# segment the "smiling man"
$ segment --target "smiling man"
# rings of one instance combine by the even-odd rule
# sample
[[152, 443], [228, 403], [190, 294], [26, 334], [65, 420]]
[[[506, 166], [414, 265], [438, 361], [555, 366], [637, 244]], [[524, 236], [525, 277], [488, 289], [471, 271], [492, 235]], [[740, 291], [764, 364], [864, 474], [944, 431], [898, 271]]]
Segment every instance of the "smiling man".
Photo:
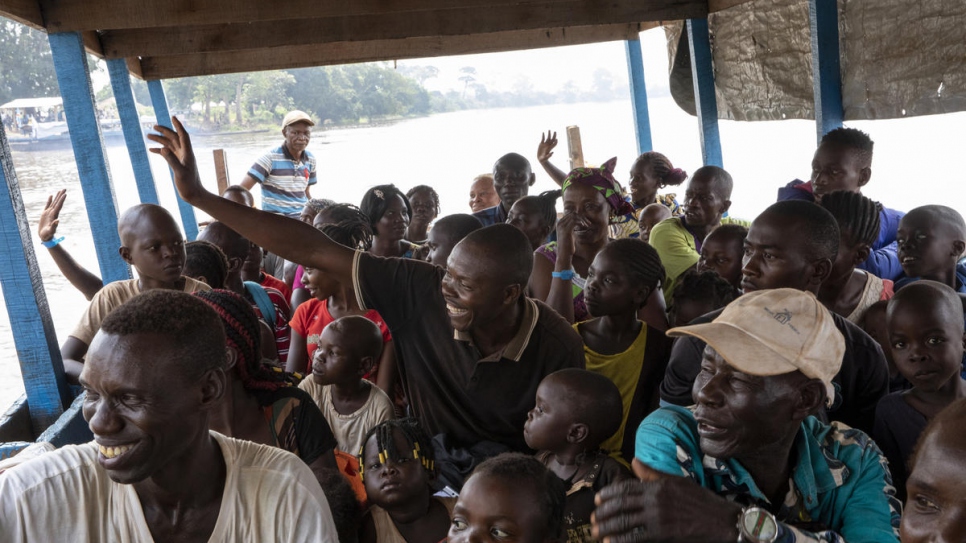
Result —
[[103, 322], [90, 347], [80, 381], [86, 393], [83, 409], [95, 441], [79, 446], [67, 446], [17, 466], [0, 477], [0, 540], [7, 542], [34, 541], [333, 541], [337, 538], [328, 503], [311, 470], [297, 456], [277, 448], [229, 438], [208, 430], [208, 413], [219, 404], [228, 384], [226, 374], [228, 353], [223, 327], [217, 314], [202, 301], [187, 294], [164, 290], [153, 290], [138, 296], [113, 311]]
[[595, 516], [595, 537], [630, 541], [736, 541], [745, 543], [838, 542], [896, 542], [901, 508], [880, 450], [866, 434], [837, 423], [826, 425], [813, 416], [836, 395], [831, 379], [837, 373], [846, 345], [829, 312], [812, 294], [789, 288], [749, 293], [730, 304], [714, 322], [672, 329], [668, 335], [697, 337], [707, 343], [693, 392], [695, 408], [665, 407], [648, 416], [638, 429], [634, 468], [640, 479], [612, 486], [600, 491]]
[[257, 183], [262, 186], [262, 209], [297, 219], [310, 196], [310, 186], [316, 183], [316, 158], [306, 150], [311, 138], [311, 128], [315, 123], [304, 111], [292, 110], [283, 118], [282, 133], [285, 139], [282, 145], [270, 151], [258, 159], [252, 166], [240, 184], [245, 188], [251, 190]]
[[[455, 246], [447, 261], [447, 270], [413, 259], [383, 258], [339, 245], [309, 225], [228, 202], [202, 188], [189, 137], [177, 119], [172, 119], [179, 133], [160, 127], [161, 135], [148, 136], [165, 147], [151, 150], [162, 155], [172, 167], [180, 196], [261, 246], [286, 258], [297, 258], [300, 262], [353, 286], [360, 308], [377, 310], [390, 328], [399, 357], [399, 372], [413, 412], [430, 435], [442, 434], [449, 449], [475, 448], [466, 455], [460, 471], [466, 474], [482, 455], [498, 453], [500, 447], [526, 451], [521, 430], [541, 379], [559, 369], [585, 366], [581, 339], [567, 322], [547, 306], [524, 296], [533, 261], [532, 247], [524, 234], [510, 225], [500, 224], [474, 231]], [[481, 446], [481, 442], [496, 442], [498, 447]], [[448, 480], [457, 487], [462, 480]], [[445, 463], [438, 453], [438, 463]]]
[[721, 168], [714, 166], [705, 166], [695, 172], [687, 187], [683, 206], [685, 211], [683, 216], [669, 218], [655, 225], [649, 235], [649, 242], [659, 253], [667, 275], [663, 282], [665, 299], [670, 299], [678, 277], [698, 263], [703, 240], [719, 224], [735, 223], [747, 226], [747, 222], [723, 217], [730, 207], [733, 182], [730, 174]]

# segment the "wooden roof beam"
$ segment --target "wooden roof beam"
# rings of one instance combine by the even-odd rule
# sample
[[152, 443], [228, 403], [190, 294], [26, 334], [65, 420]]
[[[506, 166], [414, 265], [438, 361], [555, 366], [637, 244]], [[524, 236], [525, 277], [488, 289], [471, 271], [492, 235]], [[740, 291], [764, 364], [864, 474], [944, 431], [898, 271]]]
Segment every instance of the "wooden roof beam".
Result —
[[543, 29], [460, 36], [442, 36], [355, 42], [339, 42], [324, 44], [287, 46], [268, 49], [148, 57], [140, 59], [141, 77], [150, 80], [225, 73], [232, 73], [399, 59], [418, 58], [519, 50], [630, 39], [636, 38], [640, 32], [658, 23], [645, 23]]
[[0, 16], [11, 19], [39, 30], [44, 30], [44, 21], [40, 5], [38, 0], [0, 0]]
[[159, 28], [111, 30], [99, 32], [104, 53], [110, 58], [162, 56], [351, 41], [399, 39], [415, 37], [450, 36], [562, 27], [636, 23], [644, 21], [673, 20], [706, 16], [706, 6], [699, 2], [670, 2], [645, 4], [637, 0], [611, 0], [609, 9], [602, 10], [592, 2], [564, 3], [546, 0], [538, 4], [522, 4], [499, 9], [487, 8], [462, 8], [436, 11], [313, 19]]
[[[337, 0], [289, 0], [282, 2], [259, 0], [204, 0], [182, 1], [104, 0], [39, 0], [47, 29], [52, 32], [166, 27], [293, 20], [307, 18], [340, 17], [365, 15], [396, 14], [419, 11], [435, 12], [463, 8], [486, 8], [497, 10], [506, 7], [526, 4], [547, 3], [547, 0]], [[642, 0], [643, 9], [662, 8], [671, 5], [706, 5], [705, 0]], [[612, 8], [613, 0], [554, 0], [555, 5], [580, 4], [602, 11]]]

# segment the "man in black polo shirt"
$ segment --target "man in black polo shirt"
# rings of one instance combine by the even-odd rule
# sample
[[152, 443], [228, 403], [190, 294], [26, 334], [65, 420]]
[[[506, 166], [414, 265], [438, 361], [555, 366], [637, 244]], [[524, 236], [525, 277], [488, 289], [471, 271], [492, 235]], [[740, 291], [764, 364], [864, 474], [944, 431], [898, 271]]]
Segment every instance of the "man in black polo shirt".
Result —
[[[808, 202], [791, 200], [773, 204], [753, 221], [745, 241], [741, 286], [745, 293], [763, 289], [792, 288], [816, 293], [829, 274], [839, 246], [839, 231], [834, 216], [819, 206]], [[839, 421], [868, 433], [872, 431], [876, 404], [888, 391], [888, 369], [880, 346], [860, 328], [832, 311], [834, 323], [844, 337], [846, 348], [840, 371], [832, 380], [836, 390], [836, 401], [828, 410], [828, 419]], [[697, 338], [683, 337], [676, 340], [660, 391], [661, 400], [666, 404], [686, 406], [693, 404], [692, 386], [699, 371], [705, 344]], [[694, 320], [692, 324], [710, 322], [720, 314], [719, 310]]]
[[341, 246], [307, 224], [236, 204], [206, 191], [201, 184], [190, 141], [179, 120], [172, 119], [179, 133], [160, 127], [161, 135], [148, 136], [165, 147], [152, 150], [165, 158], [173, 170], [179, 192], [185, 200], [241, 233], [253, 242], [289, 260], [324, 271], [343, 284], [353, 284], [360, 306], [377, 310], [391, 330], [400, 360], [400, 374], [415, 415], [431, 435], [444, 434], [455, 447], [470, 447], [482, 441], [494, 441], [515, 450], [525, 450], [522, 431], [527, 412], [533, 407], [536, 389], [543, 377], [559, 369], [584, 366], [582, 341], [569, 324], [547, 306], [523, 295], [532, 266], [532, 248], [524, 235], [510, 225], [497, 225], [472, 232], [452, 250], [446, 271], [425, 262], [377, 257]]

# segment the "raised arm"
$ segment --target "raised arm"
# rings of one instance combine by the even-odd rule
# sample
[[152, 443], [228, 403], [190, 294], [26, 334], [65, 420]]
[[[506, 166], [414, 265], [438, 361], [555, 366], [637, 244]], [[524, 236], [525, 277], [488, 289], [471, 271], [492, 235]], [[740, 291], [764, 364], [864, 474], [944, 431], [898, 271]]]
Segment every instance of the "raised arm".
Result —
[[542, 134], [540, 143], [537, 150], [537, 159], [545, 171], [558, 186], [562, 186], [563, 181], [566, 179], [567, 173], [561, 170], [548, 161], [553, 155], [552, 151], [558, 143], [556, 132], [548, 131], [546, 135]]
[[[88, 301], [104, 286], [102, 280], [75, 261], [62, 245], [58, 244], [46, 248], [59, 269], [72, 285], [82, 293]], [[49, 196], [38, 225], [38, 236], [41, 242], [49, 242], [55, 237], [59, 221], [59, 214], [66, 200], [66, 189], [61, 189], [55, 195]]]
[[240, 205], [207, 191], [202, 185], [189, 135], [176, 117], [171, 117], [175, 131], [159, 125], [154, 127], [160, 134], [149, 134], [148, 138], [163, 146], [150, 149], [165, 159], [174, 174], [175, 183], [181, 198], [227, 225], [254, 243], [286, 259], [319, 269], [345, 284], [351, 284], [354, 251], [334, 242], [323, 233], [309, 225], [297, 220]]

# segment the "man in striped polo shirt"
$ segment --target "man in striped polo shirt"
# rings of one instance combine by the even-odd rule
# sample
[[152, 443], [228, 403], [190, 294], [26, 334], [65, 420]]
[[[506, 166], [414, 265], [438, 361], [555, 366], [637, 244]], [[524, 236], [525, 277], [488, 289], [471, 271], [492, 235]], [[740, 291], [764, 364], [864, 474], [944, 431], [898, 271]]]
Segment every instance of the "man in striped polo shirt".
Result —
[[260, 183], [262, 190], [262, 210], [298, 218], [300, 212], [310, 196], [310, 186], [316, 183], [316, 158], [306, 150], [311, 136], [311, 127], [315, 124], [305, 112], [293, 109], [283, 118], [282, 133], [285, 139], [282, 145], [270, 151], [255, 162], [240, 184], [249, 189]]

